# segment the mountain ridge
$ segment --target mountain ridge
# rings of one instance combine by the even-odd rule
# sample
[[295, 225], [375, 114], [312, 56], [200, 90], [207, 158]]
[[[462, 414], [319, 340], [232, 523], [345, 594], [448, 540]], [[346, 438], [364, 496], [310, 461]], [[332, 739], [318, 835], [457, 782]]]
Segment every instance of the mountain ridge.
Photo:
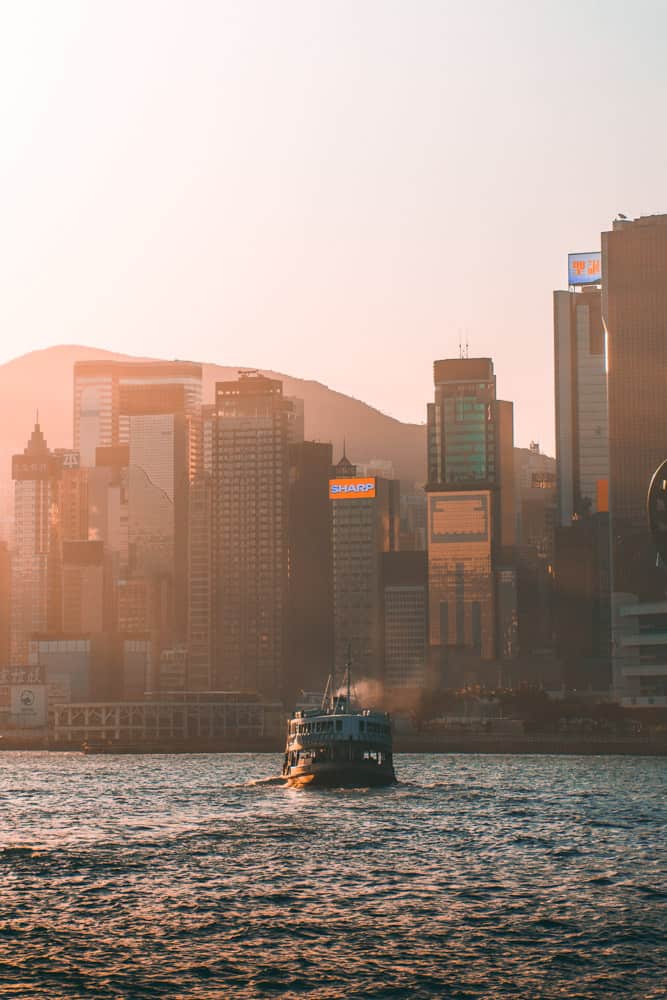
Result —
[[[62, 344], [25, 353], [0, 365], [0, 413], [4, 414], [0, 429], [0, 478], [5, 479], [10, 475], [8, 463], [10, 455], [23, 451], [38, 411], [41, 425], [50, 447], [70, 447], [72, 442], [73, 386], [73, 367], [76, 360], [152, 361], [164, 359], [130, 355], [82, 345]], [[393, 462], [396, 476], [408, 482], [422, 483], [426, 475], [426, 429], [424, 425], [404, 423], [353, 397], [333, 389], [316, 380], [302, 379], [268, 369], [259, 369], [265, 374], [282, 380], [285, 394], [304, 399], [306, 440], [332, 441], [335, 459], [340, 455], [344, 438], [350, 460], [362, 463], [374, 458], [387, 459]], [[214, 381], [235, 378], [242, 367], [195, 361], [203, 367], [203, 402], [213, 402]]]

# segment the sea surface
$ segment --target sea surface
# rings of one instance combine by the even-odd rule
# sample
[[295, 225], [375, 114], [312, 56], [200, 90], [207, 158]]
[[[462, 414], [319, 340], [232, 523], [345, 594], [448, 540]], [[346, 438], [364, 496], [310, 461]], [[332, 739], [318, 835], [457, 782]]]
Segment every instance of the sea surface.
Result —
[[398, 755], [399, 785], [383, 790], [289, 790], [270, 780], [278, 771], [281, 757], [270, 755], [99, 756], [0, 752], [0, 996], [35, 998], [396, 998], [655, 998], [667, 996], [667, 759], [630, 757]]

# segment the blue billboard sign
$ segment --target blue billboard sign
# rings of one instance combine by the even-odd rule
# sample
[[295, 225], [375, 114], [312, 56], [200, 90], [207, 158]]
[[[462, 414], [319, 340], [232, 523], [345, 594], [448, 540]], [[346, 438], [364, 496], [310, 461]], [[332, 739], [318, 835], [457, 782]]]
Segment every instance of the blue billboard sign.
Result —
[[601, 251], [592, 251], [594, 252], [574, 253], [568, 254], [568, 286], [576, 286], [594, 284], [600, 284], [602, 279], [601, 272]]

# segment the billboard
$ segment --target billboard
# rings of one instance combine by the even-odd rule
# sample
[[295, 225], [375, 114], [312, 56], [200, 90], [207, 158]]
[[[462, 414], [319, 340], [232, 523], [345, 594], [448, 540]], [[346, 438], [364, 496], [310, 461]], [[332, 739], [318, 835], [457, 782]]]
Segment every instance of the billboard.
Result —
[[601, 270], [601, 251], [592, 251], [594, 252], [572, 253], [568, 254], [568, 286], [577, 286], [600, 283], [602, 279]]
[[429, 495], [430, 517], [430, 535], [432, 543], [469, 543], [489, 541], [489, 493], [483, 493], [451, 493]]
[[429, 642], [434, 646], [460, 647], [473, 650], [485, 660], [495, 657], [495, 580], [491, 565], [492, 497], [490, 491], [428, 493]]
[[10, 720], [12, 725], [18, 727], [41, 727], [46, 725], [47, 719], [47, 701], [46, 686], [39, 684], [23, 684], [10, 686]]
[[329, 481], [329, 498], [333, 500], [356, 498], [374, 498], [376, 495], [376, 481], [374, 477], [355, 477], [351, 478], [337, 478]]
[[80, 452], [63, 449], [57, 449], [55, 453], [61, 461], [64, 469], [77, 469], [81, 467]]

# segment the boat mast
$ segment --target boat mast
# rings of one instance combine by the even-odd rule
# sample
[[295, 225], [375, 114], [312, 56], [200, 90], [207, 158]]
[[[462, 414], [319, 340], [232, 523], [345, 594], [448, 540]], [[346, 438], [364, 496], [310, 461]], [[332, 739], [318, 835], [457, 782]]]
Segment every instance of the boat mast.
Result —
[[323, 695], [321, 706], [321, 711], [325, 711], [333, 705], [334, 694], [333, 681], [333, 674], [329, 674], [324, 694]]
[[346, 672], [347, 676], [347, 688], [346, 703], [348, 714], [350, 711], [351, 683], [351, 642], [348, 642], [347, 668]]

